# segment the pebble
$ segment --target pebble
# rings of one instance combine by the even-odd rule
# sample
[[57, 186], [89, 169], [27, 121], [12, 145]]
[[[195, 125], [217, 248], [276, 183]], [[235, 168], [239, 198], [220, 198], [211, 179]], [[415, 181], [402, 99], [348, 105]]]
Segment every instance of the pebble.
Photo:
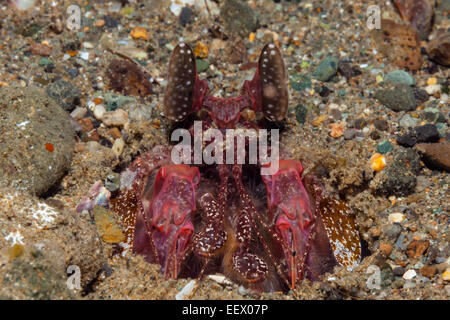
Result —
[[408, 280], [410, 280], [417, 276], [417, 274], [415, 270], [413, 269], [409, 269], [411, 270], [407, 270], [403, 275], [403, 279]]
[[335, 57], [331, 56], [328, 56], [317, 66], [312, 75], [313, 77], [314, 78], [320, 81], [325, 81], [323, 82], [330, 80], [337, 72], [339, 60]]
[[331, 123], [330, 125], [329, 123], [330, 132], [331, 133], [329, 133], [331, 137], [336, 138], [340, 137], [343, 135], [344, 127], [341, 123]]
[[209, 62], [205, 60], [199, 59], [197, 59], [196, 62], [197, 72], [200, 73], [206, 71], [209, 67]]
[[405, 219], [405, 215], [401, 213], [390, 213], [388, 217], [388, 221], [391, 223], [400, 223]]
[[101, 104], [97, 105], [95, 105], [94, 108], [93, 113], [96, 119], [101, 120], [102, 120], [105, 115], [106, 111], [105, 107]]
[[400, 85], [396, 84], [387, 88], [380, 89], [375, 92], [375, 98], [381, 102], [384, 105], [396, 112], [401, 111], [413, 111], [416, 107], [416, 101], [413, 89], [407, 85]]
[[393, 149], [393, 145], [388, 141], [387, 140], [380, 142], [377, 146], [377, 151], [381, 154], [385, 154], [389, 152]]
[[386, 159], [383, 155], [376, 153], [371, 157], [370, 161], [372, 169], [377, 172], [382, 171], [386, 166]]
[[300, 104], [298, 105], [297, 106], [295, 112], [296, 118], [300, 125], [305, 123], [308, 110], [304, 105]]
[[389, 228], [386, 232], [386, 236], [390, 239], [393, 240], [397, 239], [397, 238], [401, 232], [402, 229], [400, 225], [398, 224], [394, 224], [393, 226]]
[[224, 22], [226, 30], [227, 29], [233, 33], [238, 33], [241, 37], [246, 38], [249, 34], [257, 29], [257, 18], [256, 14], [252, 8], [245, 2], [240, 0], [228, 0], [221, 6], [220, 13], [221, 17]]
[[375, 120], [373, 124], [374, 124], [375, 128], [381, 131], [387, 131], [388, 129], [388, 122], [385, 120]]
[[345, 140], [351, 140], [358, 136], [358, 135], [363, 134], [360, 131], [352, 128], [344, 131], [343, 134]]
[[398, 266], [394, 268], [393, 271], [394, 276], [403, 276], [405, 272], [405, 269], [403, 267], [399, 266]]
[[102, 122], [107, 126], [121, 126], [125, 125], [128, 121], [128, 113], [122, 109], [118, 109], [114, 111], [105, 112], [102, 118]]
[[175, 295], [175, 299], [178, 300], [185, 300], [190, 299], [195, 290], [198, 286], [198, 281], [196, 280], [190, 280], [183, 288], [182, 290]]
[[149, 37], [147, 29], [143, 27], [137, 26], [130, 32], [130, 36], [134, 39], [137, 39], [148, 40], [148, 36]]
[[180, 13], [179, 19], [180, 25], [184, 27], [189, 23], [190, 23], [193, 15], [193, 10], [188, 7], [183, 7]]
[[401, 127], [406, 128], [415, 127], [417, 124], [419, 120], [416, 118], [412, 117], [408, 114], [406, 114], [400, 119], [399, 124]]
[[410, 86], [415, 85], [416, 82], [413, 76], [412, 77], [409, 73], [402, 70], [398, 70], [390, 72], [386, 75], [385, 80], [386, 81], [390, 81], [398, 84], [402, 84]]
[[122, 231], [119, 227], [111, 213], [105, 208], [101, 206], [95, 206], [92, 210], [92, 212], [97, 229], [98, 232], [104, 242], [111, 243], [119, 243], [125, 240], [125, 236]]
[[294, 74], [289, 78], [290, 82], [290, 84], [293, 90], [298, 91], [307, 90], [305, 89], [311, 88], [312, 84], [311, 81], [311, 77], [308, 75], [298, 74]]
[[87, 109], [84, 107], [76, 107], [70, 114], [74, 119], [79, 120], [85, 117], [87, 113]]
[[55, 100], [63, 109], [67, 111], [72, 111], [78, 104], [79, 106], [81, 96], [80, 92], [77, 87], [70, 83], [63, 80], [58, 80], [47, 86], [46, 92], [48, 96]]
[[450, 143], [447, 139], [442, 142], [438, 143], [421, 143], [416, 145], [415, 147], [422, 156], [422, 159], [427, 166], [432, 169], [436, 169], [443, 170], [450, 172]]
[[437, 268], [433, 266], [425, 266], [420, 269], [420, 273], [425, 277], [430, 278], [430, 279], [434, 277], [434, 276], [437, 272]]
[[450, 281], [450, 268], [447, 268], [442, 275], [442, 279], [445, 281]]
[[112, 151], [116, 156], [120, 156], [122, 153], [124, 149], [125, 143], [123, 139], [121, 138], [119, 138], [115, 140], [113, 145], [112, 147]]
[[105, 188], [112, 192], [117, 191], [120, 187], [120, 174], [118, 173], [112, 172], [106, 177], [105, 181], [104, 186], [105, 184]]
[[425, 91], [430, 95], [432, 95], [436, 93], [440, 92], [441, 88], [442, 87], [438, 84], [433, 84], [435, 85], [429, 85], [425, 87]]
[[424, 124], [426, 125], [416, 127], [403, 135], [397, 136], [396, 140], [399, 145], [406, 147], [412, 147], [418, 143], [424, 143], [437, 142], [440, 137], [439, 131], [438, 131], [436, 126], [432, 124]]
[[42, 67], [44, 67], [48, 66], [52, 64], [52, 62], [49, 58], [43, 57], [45, 58], [40, 58], [38, 61], [38, 65]]

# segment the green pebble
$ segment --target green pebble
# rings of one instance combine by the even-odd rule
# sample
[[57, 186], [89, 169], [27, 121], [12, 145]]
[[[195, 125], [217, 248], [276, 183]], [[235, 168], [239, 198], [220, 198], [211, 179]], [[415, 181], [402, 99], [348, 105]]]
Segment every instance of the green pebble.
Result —
[[393, 146], [390, 142], [385, 140], [385, 141], [380, 142], [377, 147], [377, 151], [381, 154], [385, 154], [389, 152], [393, 149]]
[[402, 70], [396, 70], [387, 74], [384, 80], [393, 82], [399, 84], [409, 85], [410, 86], [415, 85], [416, 82], [413, 76], [412, 77], [409, 73]]
[[301, 91], [311, 87], [312, 85], [310, 76], [306, 75], [298, 74], [294, 74], [294, 75], [290, 77], [290, 82], [292, 89], [296, 90], [297, 91]]
[[339, 60], [335, 57], [331, 56], [328, 56], [317, 66], [312, 75], [315, 79], [319, 80], [324, 82], [329, 80], [337, 73], [338, 65]]
[[197, 59], [196, 62], [197, 72], [199, 73], [203, 72], [207, 70], [209, 66], [209, 62], [201, 59]]
[[305, 105], [300, 104], [298, 106], [297, 104], [296, 110], [295, 112], [297, 121], [301, 124], [303, 124], [305, 123], [308, 109], [304, 106]]
[[42, 67], [44, 67], [50, 65], [52, 63], [50, 59], [48, 58], [40, 58], [38, 62], [38, 65]]

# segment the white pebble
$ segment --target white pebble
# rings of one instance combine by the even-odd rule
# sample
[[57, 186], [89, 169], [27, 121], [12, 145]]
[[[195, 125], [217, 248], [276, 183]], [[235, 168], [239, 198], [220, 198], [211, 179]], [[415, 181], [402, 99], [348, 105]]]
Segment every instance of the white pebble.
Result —
[[105, 107], [101, 104], [95, 106], [93, 112], [96, 119], [101, 120], [102, 120], [106, 112], [106, 111]]
[[430, 95], [434, 95], [432, 94], [439, 92], [441, 88], [440, 85], [441, 84], [435, 84], [431, 85], [427, 85], [429, 86], [425, 87], [425, 91]]
[[80, 54], [80, 58], [84, 60], [89, 60], [89, 52], [81, 52]]
[[415, 270], [411, 269], [407, 271], [403, 274], [403, 279], [408, 280], [410, 280], [417, 276], [417, 274]]
[[79, 120], [85, 117], [86, 113], [87, 113], [87, 109], [83, 107], [76, 107], [70, 114], [74, 119]]
[[125, 144], [124, 140], [121, 138], [119, 138], [115, 140], [113, 145], [112, 147], [112, 151], [116, 156], [120, 156], [122, 154]]
[[405, 218], [404, 214], [400, 213], [393, 213], [389, 215], [388, 220], [391, 223], [398, 223], [402, 222]]
[[180, 292], [176, 294], [175, 299], [178, 300], [185, 300], [190, 298], [196, 288], [197, 288], [198, 284], [196, 280], [191, 280]]

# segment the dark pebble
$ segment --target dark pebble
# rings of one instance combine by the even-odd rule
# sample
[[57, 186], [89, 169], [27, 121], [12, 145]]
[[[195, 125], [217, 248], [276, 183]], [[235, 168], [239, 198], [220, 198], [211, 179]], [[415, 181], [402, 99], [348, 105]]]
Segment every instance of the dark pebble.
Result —
[[67, 71], [69, 75], [73, 78], [77, 77], [79, 74], [78, 69], [72, 68]]
[[354, 126], [355, 128], [360, 130], [364, 128], [367, 124], [367, 121], [363, 118], [359, 118], [354, 121]]
[[418, 104], [421, 104], [427, 101], [428, 101], [429, 97], [428, 93], [425, 90], [417, 88], [413, 88], [414, 96]]
[[113, 28], [117, 28], [119, 24], [119, 22], [114, 18], [110, 16], [104, 16], [103, 19], [105, 21], [105, 25], [106, 27], [111, 29]]
[[80, 104], [80, 93], [77, 87], [76, 87], [71, 83], [67, 82], [63, 80], [58, 80], [48, 86], [46, 90], [48, 96], [55, 100], [63, 109], [70, 112], [78, 105]]
[[338, 72], [344, 76], [348, 79], [361, 74], [361, 72], [358, 67], [353, 67], [349, 61], [340, 60], [338, 63]]
[[415, 109], [417, 105], [416, 99], [413, 90], [410, 86], [402, 84], [404, 85], [396, 85], [390, 86], [386, 88], [380, 89], [375, 92], [375, 98], [381, 102], [384, 105], [396, 112], [401, 111], [411, 111]]
[[388, 129], [388, 122], [385, 120], [375, 120], [373, 124], [374, 124], [375, 128], [381, 131], [387, 131]]
[[403, 276], [404, 272], [405, 274], [405, 269], [403, 267], [397, 266], [399, 267], [395, 267], [393, 270], [393, 274], [396, 276]]
[[386, 231], [386, 237], [387, 235], [388, 239], [393, 240], [397, 239], [398, 236], [402, 230], [401, 226], [399, 224], [395, 224]]
[[189, 23], [190, 23], [193, 15], [193, 10], [188, 7], [183, 7], [180, 14], [179, 19], [180, 25], [184, 27], [185, 26]]
[[397, 143], [402, 146], [407, 147], [412, 147], [418, 143], [433, 143], [438, 141], [440, 137], [439, 133], [435, 125], [431, 124], [427, 124], [425, 125], [416, 127], [405, 134], [397, 137]]
[[307, 109], [304, 105], [300, 104], [298, 105], [297, 105], [295, 113], [296, 114], [296, 118], [299, 123], [300, 124], [304, 124], [306, 120], [307, 113]]

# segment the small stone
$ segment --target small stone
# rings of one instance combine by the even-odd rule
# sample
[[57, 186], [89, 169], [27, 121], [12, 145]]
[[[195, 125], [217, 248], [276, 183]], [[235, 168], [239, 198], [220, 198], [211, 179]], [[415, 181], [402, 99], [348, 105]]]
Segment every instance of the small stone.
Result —
[[429, 86], [425, 87], [425, 91], [430, 95], [432, 95], [436, 93], [440, 92], [441, 88], [442, 87], [438, 84], [434, 84], [436, 85], [427, 85]]
[[403, 279], [408, 280], [410, 280], [417, 276], [417, 274], [415, 270], [413, 269], [411, 269], [407, 271], [403, 274]]
[[409, 280], [405, 281], [404, 285], [403, 286], [404, 289], [412, 289], [416, 287], [416, 283], [413, 281], [407, 281]]
[[119, 243], [124, 241], [125, 237], [122, 231], [119, 227], [111, 213], [103, 207], [99, 206], [95, 206], [92, 210], [92, 212], [97, 229], [97, 230], [103, 241], [110, 243]]
[[450, 281], [450, 268], [448, 268], [443, 272], [442, 277], [442, 279], [445, 281]]
[[428, 248], [429, 246], [429, 241], [427, 240], [413, 240], [408, 246], [406, 251], [407, 255], [411, 258], [417, 258], [422, 256]]
[[117, 191], [120, 187], [120, 174], [113, 172], [112, 172], [106, 177], [105, 184], [105, 188], [112, 192]]
[[390, 213], [388, 217], [388, 221], [391, 223], [401, 223], [405, 218], [404, 214], [400, 213]]
[[385, 80], [385, 81], [389, 81], [393, 82], [397, 84], [402, 84], [410, 86], [415, 85], [416, 82], [413, 76], [412, 77], [409, 73], [402, 70], [395, 70], [397, 71], [393, 71], [386, 75]]
[[356, 76], [361, 74], [361, 72], [358, 67], [353, 67], [350, 62], [346, 61], [340, 60], [338, 64], [338, 70], [340, 74], [341, 74], [348, 79]]
[[394, 276], [393, 271], [390, 265], [386, 263], [380, 268], [381, 270], [381, 274], [380, 272], [381, 280], [381, 287], [385, 288], [392, 284], [392, 283], [394, 280]]
[[120, 156], [122, 153], [124, 149], [125, 143], [123, 139], [121, 138], [119, 138], [115, 140], [113, 145], [112, 148], [113, 153], [117, 156]]
[[397, 143], [401, 146], [408, 147], [408, 148], [412, 147], [417, 143], [417, 139], [414, 133], [413, 132], [409, 132], [405, 134], [397, 137], [396, 140]]
[[303, 105], [302, 104], [298, 104], [295, 111], [296, 118], [300, 125], [305, 123], [308, 109]]
[[325, 81], [323, 82], [330, 80], [337, 72], [339, 60], [336, 57], [328, 56], [317, 66], [312, 75], [314, 78], [320, 81]]
[[106, 111], [105, 107], [101, 104], [97, 105], [95, 105], [93, 112], [94, 115], [96, 119], [101, 120], [102, 120], [106, 112]]
[[405, 272], [405, 269], [402, 267], [398, 266], [394, 268], [393, 271], [394, 276], [403, 276]]
[[392, 251], [392, 246], [390, 244], [384, 243], [380, 243], [380, 247], [379, 248], [382, 253], [386, 256], [389, 256]]
[[423, 143], [436, 142], [439, 140], [439, 133], [435, 125], [431, 124], [426, 124], [422, 126], [420, 126], [415, 128], [415, 133], [417, 138], [417, 142], [419, 143]]
[[48, 58], [47, 58], [43, 57], [45, 58], [40, 58], [38, 62], [38, 65], [42, 67], [46, 67], [52, 64], [52, 61]]
[[70, 83], [63, 80], [58, 80], [48, 86], [46, 90], [48, 96], [55, 100], [64, 110], [68, 111], [72, 111], [76, 106], [80, 104], [81, 95], [77, 87]]
[[411, 117], [409, 114], [405, 114], [400, 120], [399, 123], [401, 127], [405, 128], [409, 128], [417, 126], [418, 120], [419, 119]]
[[185, 27], [189, 22], [190, 24], [193, 14], [193, 10], [188, 7], [183, 7], [179, 16], [179, 21], [181, 26]]
[[388, 141], [387, 140], [380, 142], [377, 146], [377, 151], [381, 154], [385, 154], [389, 152], [393, 149], [393, 145]]
[[104, 103], [107, 107], [107, 111], [112, 111], [125, 105], [132, 102], [136, 102], [136, 99], [132, 97], [118, 94], [106, 93], [104, 94], [103, 95]]
[[87, 109], [83, 107], [76, 107], [71, 113], [70, 115], [76, 120], [80, 120], [80, 119], [84, 118], [87, 113]]
[[290, 84], [293, 90], [298, 91], [307, 90], [305, 89], [311, 88], [312, 85], [310, 76], [309, 75], [295, 74], [289, 78]]
[[41, 43], [33, 43], [31, 46], [31, 52], [35, 55], [46, 56], [50, 56], [51, 52], [51, 47], [45, 44]]
[[148, 39], [148, 33], [147, 29], [143, 27], [137, 26], [130, 32], [130, 36], [135, 39], [149, 40]]
[[375, 120], [373, 124], [374, 124], [375, 128], [381, 131], [387, 131], [388, 129], [388, 122], [385, 120]]
[[413, 111], [416, 107], [416, 101], [413, 90], [410, 86], [406, 85], [400, 85], [396, 84], [386, 88], [377, 90], [375, 93], [375, 98], [381, 102], [384, 105], [396, 112], [401, 111]]
[[424, 162], [429, 168], [434, 169], [444, 170], [450, 173], [450, 142], [446, 140], [439, 143], [425, 143], [417, 144], [415, 147], [421, 155]]
[[121, 126], [125, 125], [128, 121], [128, 113], [122, 109], [118, 109], [114, 111], [105, 112], [102, 121], [106, 126]]
[[351, 140], [353, 139], [358, 135], [359, 131], [355, 129], [351, 128], [344, 131], [343, 134], [345, 140]]
[[342, 136], [343, 135], [344, 127], [341, 123], [331, 123], [330, 125], [329, 123], [330, 132], [330, 136], [334, 138], [337, 138]]
[[199, 73], [206, 71], [209, 67], [209, 62], [205, 60], [200, 59], [196, 59], [196, 65], [198, 74]]
[[433, 77], [429, 78], [428, 78], [426, 83], [428, 84], [426, 85], [436, 85], [438, 83], [437, 78]]
[[401, 232], [402, 229], [400, 225], [398, 224], [394, 224], [393, 226], [389, 228], [386, 232], [386, 237], [387, 235], [388, 239], [394, 240], [397, 239], [397, 238]]
[[257, 18], [256, 14], [252, 8], [245, 2], [240, 0], [229, 0], [225, 1], [220, 10], [220, 14], [225, 24], [226, 29], [227, 29], [233, 33], [237, 33], [243, 38], [247, 38], [248, 34], [249, 34], [257, 29]]
[[382, 171], [386, 166], [386, 159], [383, 155], [376, 153], [371, 157], [370, 161], [372, 169], [377, 172]]
[[437, 268], [433, 266], [425, 266], [420, 269], [420, 273], [425, 277], [430, 278], [430, 279], [434, 277], [434, 276], [437, 272]]

